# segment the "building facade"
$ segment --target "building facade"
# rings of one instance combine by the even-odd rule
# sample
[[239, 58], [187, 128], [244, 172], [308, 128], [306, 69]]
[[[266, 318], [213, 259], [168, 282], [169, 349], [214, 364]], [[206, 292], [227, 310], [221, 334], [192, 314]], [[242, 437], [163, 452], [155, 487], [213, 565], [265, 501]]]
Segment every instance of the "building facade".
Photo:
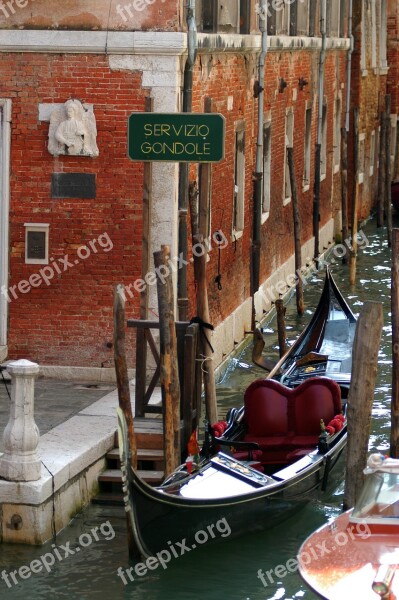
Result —
[[[144, 111], [151, 98], [154, 112], [179, 113], [183, 107], [184, 76], [190, 42], [186, 21], [186, 3], [178, 0], [88, 1], [82, 13], [78, 0], [55, 5], [49, 0], [23, 1], [18, 8], [9, 2], [0, 7], [1, 216], [0, 241], [0, 359], [24, 357], [46, 365], [77, 366], [106, 368], [112, 366], [112, 312], [114, 284], [128, 285], [127, 316], [138, 317], [142, 274], [144, 166], [127, 158], [127, 124], [130, 113]], [[214, 334], [215, 364], [219, 364], [252, 328], [252, 292], [255, 296], [255, 318], [260, 319], [295, 273], [291, 190], [286, 155], [288, 146], [293, 148], [302, 231], [302, 264], [314, 257], [314, 185], [316, 169], [315, 148], [320, 145], [320, 252], [329, 245], [340, 230], [341, 198], [341, 131], [357, 103], [361, 107], [364, 171], [359, 214], [366, 217], [374, 204], [377, 170], [378, 118], [388, 70], [385, 0], [354, 0], [353, 18], [354, 48], [351, 52], [349, 2], [342, 0], [300, 0], [291, 3], [267, 2], [265, 14], [258, 2], [196, 0], [195, 5], [197, 36], [192, 89], [192, 111], [203, 112], [206, 98], [212, 99], [212, 111], [224, 115], [226, 122], [225, 159], [212, 166], [209, 225], [208, 293]], [[151, 180], [149, 254], [168, 243], [174, 256], [179, 256], [179, 164], [154, 162]], [[262, 189], [259, 240], [260, 256], [259, 283], [254, 291], [251, 278], [254, 232], [254, 176], [261, 155]], [[195, 316], [195, 289], [191, 262], [188, 268], [189, 318]], [[263, 91], [259, 89], [259, 60], [263, 41], [266, 45]], [[155, 285], [149, 285], [149, 318], [157, 317]], [[197, 165], [190, 165], [189, 181], [192, 185], [198, 177]], [[348, 56], [352, 57], [351, 81], [348, 77]], [[212, 243], [221, 232], [223, 244]], [[262, 122], [261, 149], [257, 129]]]

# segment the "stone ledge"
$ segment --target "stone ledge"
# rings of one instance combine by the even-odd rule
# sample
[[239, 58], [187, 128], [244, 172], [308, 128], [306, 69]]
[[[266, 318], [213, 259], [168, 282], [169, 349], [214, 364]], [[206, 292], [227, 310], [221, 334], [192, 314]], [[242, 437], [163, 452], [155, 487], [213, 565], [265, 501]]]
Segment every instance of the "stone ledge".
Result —
[[[69, 481], [74, 478], [104, 457], [107, 452], [114, 447], [114, 437], [117, 426], [116, 409], [118, 404], [117, 393], [114, 391], [109, 394], [67, 421], [48, 432], [40, 438], [38, 454], [42, 462], [41, 479], [35, 482], [11, 482], [0, 479], [0, 504], [33, 505], [40, 505], [47, 501], [53, 494], [58, 492]], [[51, 474], [54, 478], [54, 491]]]
[[187, 47], [187, 35], [181, 32], [146, 32], [138, 31], [132, 32], [82, 31], [14, 30], [0, 30], [0, 52], [28, 52], [51, 53], [71, 53], [75, 54], [84, 53], [119, 54], [162, 54], [179, 55], [185, 52]]
[[[40, 365], [40, 376], [54, 379], [76, 381], [80, 381], [102, 383], [116, 383], [116, 376], [114, 368], [64, 366], [50, 365]], [[128, 374], [131, 379], [135, 378], [135, 369], [129, 369]]]

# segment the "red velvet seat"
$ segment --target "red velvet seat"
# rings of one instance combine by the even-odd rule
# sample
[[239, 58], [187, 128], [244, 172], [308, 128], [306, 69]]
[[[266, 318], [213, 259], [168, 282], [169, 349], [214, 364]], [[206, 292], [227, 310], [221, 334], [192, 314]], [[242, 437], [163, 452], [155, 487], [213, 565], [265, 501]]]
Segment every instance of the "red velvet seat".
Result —
[[284, 464], [296, 459], [301, 454], [317, 446], [321, 430], [320, 423], [322, 419], [326, 425], [342, 409], [340, 389], [337, 383], [327, 378], [322, 377], [309, 379], [295, 389], [288, 388], [274, 380], [257, 380], [249, 386], [244, 395], [244, 421], [246, 428], [245, 441], [258, 443], [263, 453], [262, 460], [263, 464]]

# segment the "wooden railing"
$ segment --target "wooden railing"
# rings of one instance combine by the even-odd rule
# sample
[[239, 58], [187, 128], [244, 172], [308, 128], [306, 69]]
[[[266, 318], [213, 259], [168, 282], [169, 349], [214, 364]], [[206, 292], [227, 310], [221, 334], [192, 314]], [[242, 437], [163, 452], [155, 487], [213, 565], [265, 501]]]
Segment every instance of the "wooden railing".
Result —
[[[180, 407], [182, 426], [182, 449], [184, 450], [192, 432], [198, 425], [201, 415], [201, 363], [199, 359], [199, 325], [186, 322], [176, 322], [176, 329], [178, 352], [178, 366], [181, 392]], [[159, 350], [151, 330], [159, 330], [159, 322], [132, 319], [127, 321], [127, 326], [136, 329], [136, 376], [135, 399], [135, 414], [139, 417], [145, 417], [145, 414], [163, 414], [163, 405], [148, 404], [160, 379], [160, 361]], [[155, 370], [148, 384], [147, 380], [148, 350], [150, 350], [155, 363]]]

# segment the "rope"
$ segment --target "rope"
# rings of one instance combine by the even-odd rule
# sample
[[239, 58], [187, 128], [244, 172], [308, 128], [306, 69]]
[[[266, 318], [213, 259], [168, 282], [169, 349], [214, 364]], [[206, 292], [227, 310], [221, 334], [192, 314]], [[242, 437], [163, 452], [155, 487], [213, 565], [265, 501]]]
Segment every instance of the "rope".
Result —
[[205, 365], [206, 361], [213, 361], [213, 357], [205, 357], [204, 355], [200, 355], [200, 358], [195, 358], [196, 362], [200, 362], [201, 364], [201, 371], [204, 373], [208, 373], [208, 372], [204, 367], [204, 363]]
[[222, 280], [221, 267], [221, 242], [223, 241], [222, 234], [218, 230], [214, 235], [215, 240], [218, 245], [218, 273], [214, 281], [217, 285], [219, 291], [223, 290], [222, 289], [221, 278]]
[[212, 331], [214, 331], [214, 327], [212, 324], [204, 322], [198, 315], [190, 320], [190, 324], [198, 324], [200, 329], [200, 331], [206, 342], [210, 348], [213, 354], [214, 350], [211, 344], [206, 335], [205, 330], [206, 329]]

